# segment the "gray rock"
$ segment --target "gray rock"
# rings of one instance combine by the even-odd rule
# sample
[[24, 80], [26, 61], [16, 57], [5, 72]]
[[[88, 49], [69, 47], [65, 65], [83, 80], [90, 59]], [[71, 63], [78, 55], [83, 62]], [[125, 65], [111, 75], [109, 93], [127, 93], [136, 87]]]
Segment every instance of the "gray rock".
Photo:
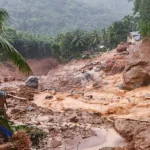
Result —
[[110, 83], [107, 81], [103, 81], [102, 85], [103, 84], [104, 85], [108, 85]]
[[35, 110], [35, 108], [31, 106], [30, 106], [26, 109], [29, 111]]
[[38, 77], [34, 76], [32, 76], [28, 77], [28, 79], [26, 81], [26, 85], [27, 87], [38, 88], [39, 82], [38, 81]]
[[45, 98], [45, 99], [49, 99], [48, 100], [53, 98], [53, 96], [49, 95], [48, 94]]

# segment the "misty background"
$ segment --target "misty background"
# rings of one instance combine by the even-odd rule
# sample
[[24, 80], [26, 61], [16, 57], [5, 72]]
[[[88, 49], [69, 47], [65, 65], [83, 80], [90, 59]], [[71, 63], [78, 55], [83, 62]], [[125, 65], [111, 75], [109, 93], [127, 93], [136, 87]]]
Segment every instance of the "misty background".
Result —
[[106, 28], [110, 26], [114, 21], [117, 21], [124, 17], [125, 15], [132, 14], [133, 3], [129, 3], [128, 0], [0, 0], [0, 7], [5, 9], [9, 12], [10, 16], [9, 25], [16, 28], [18, 30], [22, 30], [27, 31], [31, 33], [45, 34], [49, 34], [53, 35], [64, 31], [68, 31], [77, 29], [77, 28], [85, 30], [101, 30], [102, 28]]

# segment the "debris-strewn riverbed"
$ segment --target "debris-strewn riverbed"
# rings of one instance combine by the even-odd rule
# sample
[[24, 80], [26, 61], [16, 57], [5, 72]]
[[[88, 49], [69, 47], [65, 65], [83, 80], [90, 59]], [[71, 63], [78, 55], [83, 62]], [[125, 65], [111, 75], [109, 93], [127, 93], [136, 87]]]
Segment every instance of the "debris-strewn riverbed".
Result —
[[37, 89], [26, 87], [24, 82], [17, 81], [13, 82], [2, 83], [0, 88], [5, 90], [10, 94], [15, 96], [12, 98], [8, 99], [8, 107], [7, 112], [8, 116], [15, 124], [19, 125], [21, 124], [38, 128], [44, 133], [44, 136], [38, 135], [36, 143], [32, 145], [32, 150], [112, 150], [150, 150], [150, 138], [149, 134], [150, 128], [150, 86], [141, 87], [131, 91], [124, 90], [122, 85], [123, 81], [122, 76], [122, 70], [124, 70], [126, 58], [128, 57], [126, 53], [122, 53], [118, 54], [115, 50], [99, 57], [89, 60], [73, 61], [65, 65], [60, 65], [49, 72], [47, 76], [42, 76], [38, 77], [40, 84], [39, 88]]

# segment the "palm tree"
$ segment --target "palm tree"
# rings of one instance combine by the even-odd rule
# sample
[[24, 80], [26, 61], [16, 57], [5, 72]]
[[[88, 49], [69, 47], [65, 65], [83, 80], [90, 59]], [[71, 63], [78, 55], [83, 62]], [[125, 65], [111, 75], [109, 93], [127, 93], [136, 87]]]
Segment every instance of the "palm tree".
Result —
[[0, 9], [0, 54], [1, 54], [0, 56], [1, 58], [1, 55], [4, 56], [8, 57], [19, 69], [22, 72], [27, 74], [31, 74], [32, 72], [31, 68], [29, 66], [25, 60], [22, 56], [8, 41], [2, 37], [2, 30], [4, 25], [6, 21], [9, 17], [8, 13], [4, 9]]
[[83, 47], [86, 42], [85, 39], [84, 34], [81, 30], [77, 29], [77, 30], [73, 32], [74, 37], [72, 41], [73, 45], [74, 43], [76, 47], [79, 48]]
[[99, 33], [97, 32], [99, 31], [94, 30], [91, 34], [92, 44], [95, 45], [99, 45], [100, 43], [101, 38]]

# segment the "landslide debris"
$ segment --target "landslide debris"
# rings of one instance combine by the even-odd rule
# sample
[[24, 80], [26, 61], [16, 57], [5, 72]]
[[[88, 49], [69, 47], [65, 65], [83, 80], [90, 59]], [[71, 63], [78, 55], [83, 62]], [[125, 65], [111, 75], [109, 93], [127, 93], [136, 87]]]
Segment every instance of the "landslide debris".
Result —
[[150, 44], [149, 40], [144, 40], [142, 41], [136, 45], [130, 47], [130, 54], [127, 60], [127, 64], [123, 73], [124, 85], [125, 88], [129, 90], [132, 90], [142, 86], [145, 86], [150, 84]]

